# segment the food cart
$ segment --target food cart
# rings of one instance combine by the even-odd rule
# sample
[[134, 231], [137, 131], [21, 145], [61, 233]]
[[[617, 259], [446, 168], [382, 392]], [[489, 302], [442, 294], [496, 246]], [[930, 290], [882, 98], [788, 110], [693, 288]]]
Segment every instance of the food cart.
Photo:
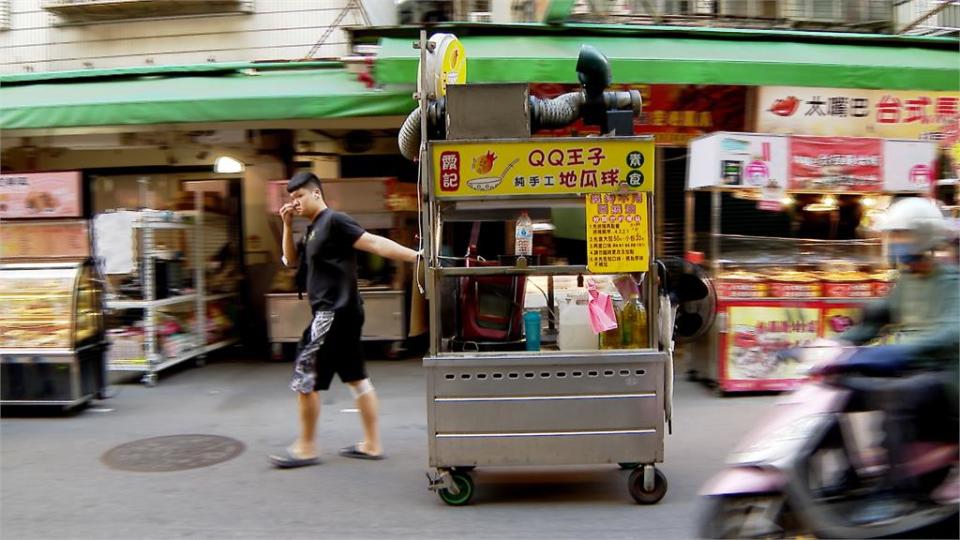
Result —
[[719, 393], [792, 390], [803, 380], [808, 367], [777, 352], [819, 337], [835, 337], [857, 322], [863, 304], [886, 295], [896, 276], [887, 266], [880, 237], [871, 226], [895, 194], [925, 194], [931, 187], [936, 151], [934, 142], [840, 137], [808, 137], [737, 133], [715, 133], [691, 141], [691, 166], [688, 172], [686, 251], [707, 263], [717, 292], [717, 322], [703, 340], [685, 348], [685, 361], [693, 376], [716, 383]]
[[[656, 504], [668, 490], [665, 475], [654, 466], [664, 460], [664, 433], [672, 377], [670, 353], [662, 349], [658, 280], [652, 256], [654, 212], [654, 144], [651, 137], [531, 138], [531, 102], [526, 85], [452, 85], [446, 89], [446, 134], [421, 145], [422, 237], [425, 266], [424, 286], [429, 303], [430, 351], [423, 361], [427, 390], [430, 485], [448, 505], [467, 505], [475, 491], [471, 471], [477, 467], [611, 464], [633, 469], [628, 481], [629, 492], [638, 503]], [[647, 319], [637, 346], [599, 350], [599, 336], [589, 330], [588, 307], [572, 301], [575, 296], [587, 296], [589, 288], [611, 286], [613, 274], [635, 277]], [[534, 237], [532, 255], [513, 248], [525, 219], [548, 226], [557, 208], [583, 210], [587, 238], [579, 254], [567, 254], [566, 261], [540, 252]], [[467, 257], [453, 257], [452, 246], [460, 245], [470, 236]], [[539, 280], [546, 283], [539, 303], [530, 302]], [[426, 91], [421, 94], [421, 118], [427, 118]], [[502, 245], [502, 251], [484, 253], [484, 245]], [[425, 124], [421, 141], [428, 139]]]

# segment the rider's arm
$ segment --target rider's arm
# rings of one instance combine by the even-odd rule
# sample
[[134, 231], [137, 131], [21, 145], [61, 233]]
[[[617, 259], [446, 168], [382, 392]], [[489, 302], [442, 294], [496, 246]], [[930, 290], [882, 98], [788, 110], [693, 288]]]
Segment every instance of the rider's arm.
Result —
[[[876, 338], [880, 335], [883, 328], [890, 323], [891, 316], [890, 313], [891, 298], [885, 298], [868, 305], [863, 310], [863, 321], [840, 335], [840, 339], [859, 345], [869, 342]], [[895, 288], [891, 293], [891, 296], [898, 293]]]

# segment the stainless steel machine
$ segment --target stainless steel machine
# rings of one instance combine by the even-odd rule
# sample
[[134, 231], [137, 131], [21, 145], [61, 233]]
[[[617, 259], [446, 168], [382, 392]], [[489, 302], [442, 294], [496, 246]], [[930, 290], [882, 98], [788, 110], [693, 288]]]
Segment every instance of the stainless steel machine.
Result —
[[[429, 135], [426, 118], [437, 113], [424, 89], [421, 98], [422, 140], [434, 139], [420, 146], [421, 186], [424, 202], [421, 227], [426, 268], [424, 284], [429, 301], [430, 349], [423, 361], [427, 391], [430, 485], [448, 505], [467, 505], [475, 492], [471, 471], [476, 467], [608, 464], [634, 470], [627, 481], [630, 494], [641, 504], [657, 503], [667, 491], [666, 477], [655, 466], [664, 460], [664, 431], [672, 377], [670, 346], [660, 337], [660, 295], [651, 254], [653, 242], [653, 142], [649, 137], [531, 138], [530, 127], [538, 115], [524, 85], [459, 85], [446, 88], [446, 132], [443, 141]], [[587, 333], [586, 345], [564, 345], [564, 333], [588, 321], [557, 315], [561, 291], [543, 291], [546, 307], [532, 305], [538, 275], [570, 282], [625, 272], [639, 279], [647, 319], [645, 347], [600, 350]], [[556, 257], [510, 256], [482, 264], [449, 256], [452, 245], [462, 238], [460, 223], [487, 222], [505, 224], [509, 232], [522, 213], [548, 225], [557, 208], [584, 209], [588, 240], [581, 245], [583, 264], [562, 263]], [[465, 299], [457, 287], [476, 287], [484, 278], [511, 276], [528, 284], [523, 309], [537, 312], [525, 326], [526, 340], [497, 345], [460, 341]], [[421, 66], [428, 54], [448, 54], [453, 47], [446, 38], [428, 41], [421, 37]], [[559, 326], [560, 340], [533, 346], [547, 326]], [[496, 119], [519, 114], [519, 132]], [[496, 309], [497, 302], [476, 296], [481, 309]], [[571, 97], [577, 111], [587, 108], [588, 97]], [[514, 297], [507, 293], [498, 299], [507, 310]], [[455, 80], [447, 73], [438, 80]]]

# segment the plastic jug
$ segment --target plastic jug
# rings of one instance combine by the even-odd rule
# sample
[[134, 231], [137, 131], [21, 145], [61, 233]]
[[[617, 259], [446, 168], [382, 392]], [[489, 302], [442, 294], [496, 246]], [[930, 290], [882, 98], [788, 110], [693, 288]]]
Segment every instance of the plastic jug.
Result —
[[599, 350], [599, 338], [593, 331], [590, 324], [588, 303], [589, 297], [585, 289], [579, 294], [568, 298], [560, 305], [559, 322], [558, 347], [562, 350], [570, 351], [585, 350]]

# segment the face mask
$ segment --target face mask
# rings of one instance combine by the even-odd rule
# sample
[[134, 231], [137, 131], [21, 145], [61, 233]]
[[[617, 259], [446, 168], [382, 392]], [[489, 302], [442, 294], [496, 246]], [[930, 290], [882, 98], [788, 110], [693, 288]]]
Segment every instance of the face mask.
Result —
[[918, 262], [922, 259], [923, 255], [915, 253], [913, 245], [909, 243], [890, 243], [888, 246], [888, 256], [891, 264], [895, 266], [898, 265], [907, 265]]

